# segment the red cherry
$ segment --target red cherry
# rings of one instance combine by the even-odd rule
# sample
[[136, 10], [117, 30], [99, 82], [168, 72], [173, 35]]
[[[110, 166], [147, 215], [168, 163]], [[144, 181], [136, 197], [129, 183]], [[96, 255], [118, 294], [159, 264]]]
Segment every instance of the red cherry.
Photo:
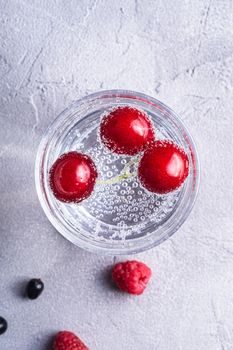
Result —
[[49, 180], [50, 182], [50, 186], [56, 198], [61, 201], [66, 202], [73, 202], [77, 203], [85, 199], [90, 196], [93, 190], [97, 176], [97, 171], [94, 163], [90, 157], [84, 154], [73, 151], [68, 153], [64, 154], [57, 159], [53, 165], [50, 170], [50, 176]]
[[164, 194], [172, 191], [180, 187], [188, 175], [189, 169], [189, 163], [188, 158], [184, 150], [174, 143], [170, 141], [166, 140], [167, 141], [157, 141], [153, 142], [147, 150], [146, 150], [139, 163], [138, 173], [139, 179], [142, 184], [147, 190], [160, 194]]
[[100, 136], [103, 143], [108, 149], [114, 152], [119, 154], [134, 155], [141, 151], [145, 149], [149, 142], [151, 142], [155, 137], [153, 128], [153, 124], [146, 113], [133, 107], [129, 106], [124, 106], [115, 108], [108, 114], [104, 116], [101, 122], [100, 129]]

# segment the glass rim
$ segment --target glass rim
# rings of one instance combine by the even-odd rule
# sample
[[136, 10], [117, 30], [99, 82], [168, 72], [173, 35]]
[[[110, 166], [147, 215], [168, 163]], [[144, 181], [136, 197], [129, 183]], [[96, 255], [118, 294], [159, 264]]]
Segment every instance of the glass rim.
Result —
[[[152, 97], [145, 94], [128, 90], [121, 90], [115, 89], [113, 90], [102, 90], [83, 97], [75, 101], [57, 116], [44, 133], [37, 152], [35, 164], [35, 180], [38, 197], [41, 205], [48, 219], [56, 229], [60, 233], [67, 239], [74, 244], [91, 252], [99, 253], [109, 255], [135, 254], [144, 251], [160, 244], [174, 234], [186, 220], [190, 213], [195, 203], [198, 194], [200, 182], [200, 162], [196, 146], [189, 131], [177, 113], [160, 101]], [[123, 98], [125, 97], [143, 101], [161, 108], [178, 122], [179, 127], [185, 132], [195, 160], [195, 180], [194, 189], [188, 198], [188, 202], [183, 203], [183, 211], [179, 213], [179, 217], [176, 223], [172, 225], [172, 228], [168, 228], [159, 238], [153, 240], [152, 234], [135, 239], [122, 241], [115, 243], [106, 242], [102, 241], [90, 240], [79, 232], [79, 236], [75, 235], [69, 228], [64, 226], [49, 206], [43, 186], [43, 174], [41, 177], [41, 166], [45, 158], [46, 151], [46, 147], [49, 143], [49, 138], [52, 132], [62, 121], [72, 116], [72, 112], [82, 104], [88, 103], [105, 98]], [[172, 214], [167, 221], [174, 219]], [[177, 211], [182, 209], [179, 204]], [[135, 245], [136, 241], [140, 243]]]

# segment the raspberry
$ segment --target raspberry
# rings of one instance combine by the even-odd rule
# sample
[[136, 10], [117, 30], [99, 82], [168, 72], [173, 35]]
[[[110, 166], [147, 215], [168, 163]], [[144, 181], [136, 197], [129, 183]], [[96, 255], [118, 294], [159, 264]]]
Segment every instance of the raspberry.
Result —
[[89, 350], [85, 344], [73, 333], [68, 331], [62, 331], [58, 333], [55, 339], [54, 344], [53, 346], [54, 350]]
[[125, 261], [127, 262], [122, 262], [115, 265], [112, 272], [112, 276], [113, 280], [120, 289], [125, 292], [132, 294], [138, 295], [142, 294], [148, 283], [150, 279], [152, 273], [150, 268], [142, 262], [136, 261]]

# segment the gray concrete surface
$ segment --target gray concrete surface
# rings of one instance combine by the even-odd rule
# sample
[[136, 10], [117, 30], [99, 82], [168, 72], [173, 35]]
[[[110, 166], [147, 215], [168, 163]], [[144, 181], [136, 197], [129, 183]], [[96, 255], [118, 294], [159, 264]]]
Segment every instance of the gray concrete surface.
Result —
[[[233, 157], [233, 121], [233, 2], [225, 0], [196, 1], [82, 0], [0, 0], [0, 231], [0, 312], [9, 322], [8, 332], [0, 337], [0, 350], [51, 350], [51, 337], [60, 329], [72, 329], [88, 344], [91, 350], [233, 350]], [[112, 88], [124, 88], [147, 93], [165, 102], [180, 114], [197, 142], [202, 165], [202, 185], [198, 200], [190, 217], [174, 237], [155, 249], [136, 256], [153, 267], [153, 279], [146, 293], [140, 297], [131, 297], [114, 291], [105, 277], [115, 258], [92, 255], [73, 246], [59, 235], [48, 222], [38, 202], [34, 184], [34, 163], [36, 151], [44, 130], [57, 115], [74, 100], [90, 92]], [[34, 302], [24, 299], [22, 293], [26, 279], [40, 276], [45, 282], [45, 293]]]

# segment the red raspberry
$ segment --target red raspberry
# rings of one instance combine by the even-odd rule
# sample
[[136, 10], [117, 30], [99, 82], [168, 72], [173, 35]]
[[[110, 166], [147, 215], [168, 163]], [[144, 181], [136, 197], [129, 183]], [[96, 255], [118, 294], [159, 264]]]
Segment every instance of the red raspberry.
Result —
[[121, 106], [111, 110], [109, 113], [104, 116], [101, 122], [100, 127], [100, 136], [103, 143], [108, 149], [115, 153], [119, 154], [134, 155], [140, 152], [145, 149], [150, 142], [155, 138], [153, 126], [152, 122], [149, 118], [146, 112], [140, 110], [130, 106]]
[[89, 350], [85, 344], [73, 333], [68, 331], [62, 331], [58, 333], [55, 339], [53, 346], [54, 350]]
[[150, 279], [152, 273], [150, 268], [142, 262], [136, 261], [128, 261], [120, 263], [115, 265], [112, 272], [112, 276], [113, 280], [120, 289], [128, 293], [138, 295], [142, 294], [148, 283]]

